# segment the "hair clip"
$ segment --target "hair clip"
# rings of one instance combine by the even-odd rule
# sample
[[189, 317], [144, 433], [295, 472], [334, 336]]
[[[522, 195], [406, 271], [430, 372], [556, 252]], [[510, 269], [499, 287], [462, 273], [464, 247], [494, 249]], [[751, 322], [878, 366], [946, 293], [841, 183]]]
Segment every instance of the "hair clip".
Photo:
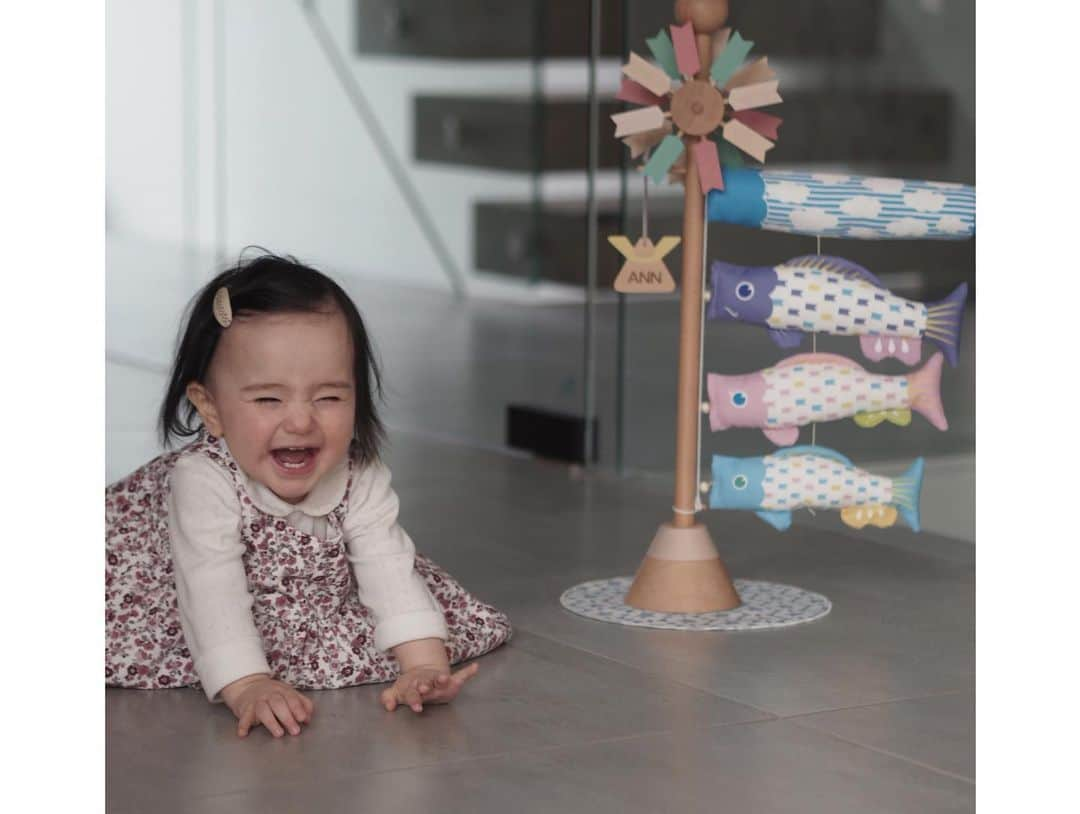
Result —
[[217, 291], [214, 297], [212, 308], [213, 314], [217, 322], [224, 328], [230, 327], [233, 317], [229, 292], [227, 287], [222, 286]]

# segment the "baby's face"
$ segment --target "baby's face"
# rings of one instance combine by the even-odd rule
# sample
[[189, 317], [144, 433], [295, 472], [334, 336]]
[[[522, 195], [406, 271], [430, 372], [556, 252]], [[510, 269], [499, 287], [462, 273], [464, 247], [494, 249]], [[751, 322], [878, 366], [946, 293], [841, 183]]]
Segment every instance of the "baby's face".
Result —
[[286, 502], [302, 501], [318, 480], [346, 457], [354, 433], [355, 387], [352, 344], [344, 316], [338, 310], [323, 314], [268, 314], [236, 319], [224, 330], [208, 372], [206, 388], [211, 398], [219, 427], [204, 414], [210, 432], [224, 437], [235, 460], [248, 476], [266, 486]]

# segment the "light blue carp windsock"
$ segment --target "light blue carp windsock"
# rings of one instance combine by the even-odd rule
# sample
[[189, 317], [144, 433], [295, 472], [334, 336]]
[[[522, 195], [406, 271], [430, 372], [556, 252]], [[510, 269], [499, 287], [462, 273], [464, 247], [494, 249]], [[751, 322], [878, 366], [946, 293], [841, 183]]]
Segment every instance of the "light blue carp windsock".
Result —
[[893, 526], [899, 514], [914, 531], [920, 530], [919, 503], [925, 462], [920, 457], [901, 477], [893, 478], [876, 475], [857, 468], [842, 454], [822, 446], [798, 446], [778, 451], [767, 456], [743, 458], [715, 455], [712, 464], [713, 478], [710, 494], [710, 507], [716, 509], [738, 509], [754, 511], [759, 517], [782, 532], [791, 526], [793, 510], [804, 508], [840, 509], [842, 522], [852, 527], [861, 528], [868, 524], [883, 527]]
[[814, 236], [854, 239], [967, 239], [975, 234], [975, 191], [973, 187], [953, 183], [790, 171], [778, 171], [724, 166], [723, 171], [724, 190], [713, 189], [708, 195], [708, 220], [761, 229]]

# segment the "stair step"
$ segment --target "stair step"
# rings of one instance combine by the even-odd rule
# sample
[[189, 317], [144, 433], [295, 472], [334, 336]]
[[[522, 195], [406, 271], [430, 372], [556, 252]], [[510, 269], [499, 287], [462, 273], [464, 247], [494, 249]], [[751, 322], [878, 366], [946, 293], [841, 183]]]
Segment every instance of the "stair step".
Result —
[[[356, 51], [360, 56], [386, 55], [469, 60], [555, 58], [583, 58], [588, 55], [589, 0], [517, 0], [508, 3], [491, 0], [460, 0], [440, 4], [427, 0], [355, 0]], [[877, 51], [881, 0], [816, 0], [812, 3], [794, 3], [789, 0], [737, 0], [731, 3], [730, 24], [757, 43], [756, 51], [773, 56], [819, 56], [831, 58], [872, 55]], [[603, 0], [601, 7], [601, 56], [622, 56], [627, 9], [629, 24], [625, 37], [632, 50], [645, 50], [645, 38], [654, 36], [660, 28], [675, 22], [669, 0]]]
[[[777, 147], [769, 153], [769, 163], [873, 162], [944, 163], [949, 157], [952, 98], [946, 90], [896, 88], [804, 89], [789, 90], [775, 112], [784, 118]], [[414, 98], [415, 157], [420, 161], [533, 173], [586, 169], [587, 160], [588, 102], [580, 98], [541, 97], [420, 95]], [[601, 132], [598, 161], [601, 168], [618, 168], [626, 149], [613, 137], [608, 116], [626, 109], [621, 102], [605, 99], [599, 105]]]
[[[587, 225], [585, 203], [579, 201], [545, 202], [541, 209], [527, 202], [486, 201], [475, 204], [474, 252], [476, 269], [527, 279], [583, 286], [586, 277]], [[951, 291], [962, 280], [974, 285], [975, 241], [866, 241], [823, 239], [821, 252], [836, 254], [862, 264], [876, 274], [894, 277], [898, 294], [923, 299], [935, 299]], [[815, 241], [808, 237], [712, 223], [709, 229], [709, 256], [743, 264], [767, 265], [817, 250]], [[640, 230], [640, 210], [636, 202], [624, 228], [621, 222], [619, 204], [616, 199], [598, 200], [599, 246], [597, 277], [600, 289], [611, 288], [623, 258], [607, 243], [607, 235], [626, 233], [635, 240]], [[681, 235], [681, 198], [658, 198], [650, 201], [650, 236]], [[681, 246], [664, 259], [677, 281], [681, 273]]]

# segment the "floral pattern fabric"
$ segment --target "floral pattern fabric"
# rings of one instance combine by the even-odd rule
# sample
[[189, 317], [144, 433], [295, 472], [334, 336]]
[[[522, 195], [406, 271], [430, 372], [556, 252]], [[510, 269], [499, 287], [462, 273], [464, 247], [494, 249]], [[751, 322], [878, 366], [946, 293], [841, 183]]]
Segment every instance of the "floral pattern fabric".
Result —
[[[303, 689], [328, 689], [395, 680], [400, 670], [392, 655], [374, 648], [374, 619], [360, 600], [342, 529], [350, 490], [328, 517], [326, 539], [298, 531], [285, 520], [260, 511], [245, 491], [237, 465], [219, 440], [205, 433], [181, 450], [163, 454], [106, 489], [106, 685], [144, 689], [199, 685], [199, 680], [181, 629], [168, 528], [169, 472], [181, 455], [204, 455], [231, 474], [241, 508], [243, 559], [249, 589], [254, 599], [252, 612], [273, 677]], [[448, 629], [447, 652], [451, 665], [487, 653], [510, 639], [512, 630], [507, 616], [469, 594], [456, 580], [425, 556], [417, 554], [414, 566], [443, 611]]]

